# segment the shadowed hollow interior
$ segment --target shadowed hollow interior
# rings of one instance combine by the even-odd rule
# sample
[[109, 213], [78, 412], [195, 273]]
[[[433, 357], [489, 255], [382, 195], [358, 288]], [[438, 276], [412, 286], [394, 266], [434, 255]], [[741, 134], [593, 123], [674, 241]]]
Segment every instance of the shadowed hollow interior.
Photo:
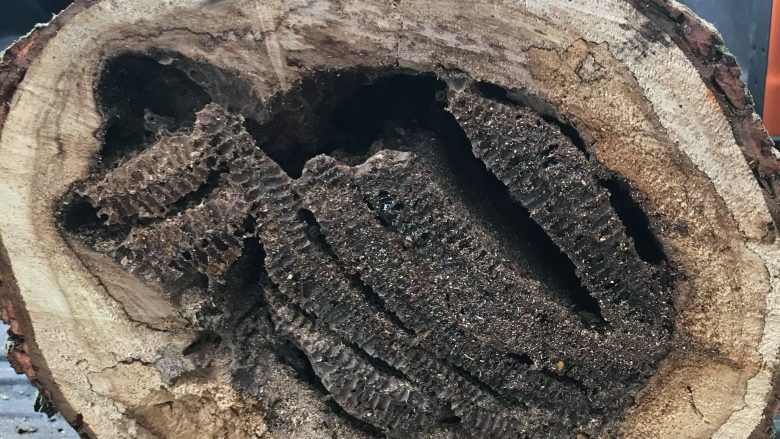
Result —
[[270, 399], [267, 421], [271, 432], [294, 432], [302, 413], [313, 413], [344, 437], [393, 436], [565, 437], [577, 433], [593, 435], [612, 431], [672, 345], [673, 311], [671, 304], [674, 273], [630, 183], [602, 165], [566, 118], [527, 93], [473, 81], [461, 72], [426, 73], [366, 68], [311, 73], [289, 89], [263, 100], [241, 76], [170, 53], [129, 54], [107, 61], [96, 91], [104, 121], [104, 145], [89, 177], [75, 185], [61, 203], [59, 219], [63, 235], [113, 257], [123, 268], [161, 286], [202, 337], [182, 354], [197, 357], [202, 369], [216, 367], [215, 356], [228, 355], [235, 388]]

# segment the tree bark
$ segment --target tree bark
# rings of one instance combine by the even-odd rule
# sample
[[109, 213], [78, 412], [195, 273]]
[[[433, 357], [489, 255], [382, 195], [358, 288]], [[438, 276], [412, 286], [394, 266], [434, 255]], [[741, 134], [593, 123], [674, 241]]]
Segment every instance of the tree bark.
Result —
[[715, 30], [676, 2], [663, 0], [529, 0], [522, 2], [387, 1], [79, 0], [8, 49], [0, 66], [0, 315], [11, 327], [10, 360], [84, 437], [593, 437], [762, 437], [768, 433], [775, 395], [780, 339], [780, 247], [777, 241], [779, 161], [731, 57]]

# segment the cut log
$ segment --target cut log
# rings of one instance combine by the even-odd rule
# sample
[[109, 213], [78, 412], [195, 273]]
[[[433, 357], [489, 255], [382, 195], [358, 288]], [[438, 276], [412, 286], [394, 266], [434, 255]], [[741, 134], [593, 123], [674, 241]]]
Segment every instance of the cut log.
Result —
[[775, 400], [780, 342], [779, 160], [740, 78], [740, 70], [714, 30], [679, 4], [665, 0], [388, 1], [80, 0], [6, 51], [0, 70], [0, 316], [12, 326], [8, 357], [83, 436], [102, 438], [282, 437], [737, 438], [766, 436]]

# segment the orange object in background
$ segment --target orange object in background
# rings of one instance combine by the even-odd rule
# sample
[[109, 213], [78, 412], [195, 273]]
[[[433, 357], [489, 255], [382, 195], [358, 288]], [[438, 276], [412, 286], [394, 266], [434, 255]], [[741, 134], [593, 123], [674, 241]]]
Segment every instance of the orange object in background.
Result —
[[780, 136], [780, 1], [774, 1], [772, 7], [772, 12], [767, 71], [764, 101], [764, 108], [763, 115], [764, 123], [768, 131], [771, 136]]

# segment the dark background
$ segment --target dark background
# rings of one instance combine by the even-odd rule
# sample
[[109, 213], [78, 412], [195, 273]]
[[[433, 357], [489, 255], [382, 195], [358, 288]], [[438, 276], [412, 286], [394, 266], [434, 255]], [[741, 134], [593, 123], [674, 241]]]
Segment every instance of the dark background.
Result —
[[47, 22], [52, 18], [52, 14], [60, 11], [73, 1], [71, 0], [0, 0], [0, 50], [4, 49], [17, 37], [25, 34], [31, 30], [34, 24]]
[[3, 33], [16, 34], [23, 34], [30, 30], [32, 24], [40, 22], [48, 22], [53, 12], [57, 12], [61, 10], [71, 2], [70, 0], [4, 0], [2, 7], [2, 14], [0, 14], [0, 27]]

